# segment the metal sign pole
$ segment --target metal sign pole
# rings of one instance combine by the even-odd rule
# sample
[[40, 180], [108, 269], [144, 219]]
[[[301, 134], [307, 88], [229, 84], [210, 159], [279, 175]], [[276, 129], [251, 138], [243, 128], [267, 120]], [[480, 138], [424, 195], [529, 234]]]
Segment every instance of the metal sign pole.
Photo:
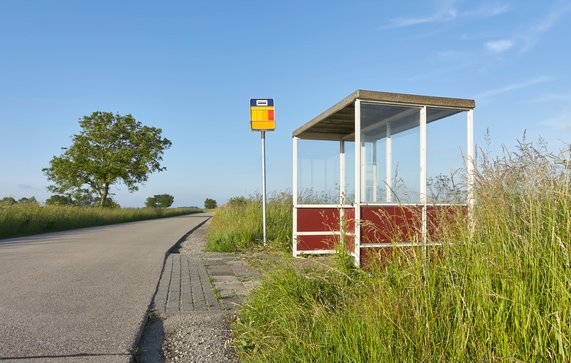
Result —
[[266, 171], [265, 148], [265, 131], [262, 130], [261, 133], [262, 157], [262, 210], [263, 218], [262, 216], [263, 226], [263, 242], [265, 246], [267, 242], [266, 227]]
[[263, 99], [250, 99], [250, 119], [252, 131], [261, 131], [262, 161], [262, 210], [263, 218], [262, 216], [263, 228], [263, 245], [267, 244], [266, 208], [266, 171], [265, 148], [265, 131], [271, 131], [275, 130], [274, 100], [269, 98]]

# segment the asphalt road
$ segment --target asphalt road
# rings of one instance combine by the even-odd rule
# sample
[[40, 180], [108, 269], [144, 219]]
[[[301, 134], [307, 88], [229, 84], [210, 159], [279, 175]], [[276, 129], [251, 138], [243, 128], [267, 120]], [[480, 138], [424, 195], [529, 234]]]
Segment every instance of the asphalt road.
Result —
[[0, 240], [0, 360], [12, 360], [36, 362], [129, 362], [133, 346], [158, 282], [166, 253], [182, 236], [208, 218], [204, 213], [186, 216], [98, 227], [19, 238]]

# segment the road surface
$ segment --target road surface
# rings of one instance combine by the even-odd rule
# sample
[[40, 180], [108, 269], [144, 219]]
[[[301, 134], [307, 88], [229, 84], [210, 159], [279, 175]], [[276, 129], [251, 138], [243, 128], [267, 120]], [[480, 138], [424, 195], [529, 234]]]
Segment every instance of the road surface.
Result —
[[130, 361], [134, 343], [157, 285], [167, 250], [185, 234], [208, 218], [204, 213], [193, 215], [91, 228], [19, 238], [0, 240], [0, 361], [11, 360], [38, 362], [126, 362]]

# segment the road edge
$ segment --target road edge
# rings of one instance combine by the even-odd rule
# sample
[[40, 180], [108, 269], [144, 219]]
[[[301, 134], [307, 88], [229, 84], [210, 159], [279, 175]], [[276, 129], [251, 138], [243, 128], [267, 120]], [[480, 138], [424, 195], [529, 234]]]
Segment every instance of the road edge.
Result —
[[170, 254], [179, 247], [182, 242], [186, 240], [186, 238], [196, 230], [201, 227], [213, 217], [212, 215], [207, 215], [204, 220], [195, 226], [177, 240], [170, 248], [165, 251], [163, 258], [162, 267], [160, 273], [157, 278], [155, 289], [144, 313], [143, 319], [140, 324], [135, 335], [135, 338], [129, 349], [130, 359], [130, 363], [135, 363], [136, 359], [135, 357], [137, 348], [139, 345], [145, 326], [148, 324], [149, 316], [156, 295], [158, 291], [160, 280], [165, 268], [165, 264], [168, 256]]

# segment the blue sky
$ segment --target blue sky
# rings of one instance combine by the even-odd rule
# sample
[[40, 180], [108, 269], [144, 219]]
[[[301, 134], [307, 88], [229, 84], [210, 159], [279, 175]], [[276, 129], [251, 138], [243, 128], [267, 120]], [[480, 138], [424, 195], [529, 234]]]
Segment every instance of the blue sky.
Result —
[[78, 118], [97, 110], [132, 114], [139, 122], [163, 128], [164, 135], [174, 142], [163, 162], [168, 171], [154, 175], [133, 195], [119, 185], [115, 197], [122, 206], [142, 206], [147, 196], [163, 193], [175, 195], [175, 206], [201, 205], [207, 196], [221, 202], [232, 196], [260, 191], [260, 135], [249, 130], [249, 98], [272, 97], [276, 100], [277, 130], [267, 136], [268, 190], [291, 189], [291, 132], [356, 89], [468, 98], [476, 99], [475, 126], [476, 143], [483, 147], [487, 128], [490, 132], [493, 151], [503, 144], [513, 147], [526, 129], [530, 141], [542, 136], [556, 149], [571, 141], [571, 1], [292, 1], [273, 2], [267, 1], [55, 1], [0, 0], [0, 151], [1, 159], [0, 196], [36, 196], [41, 202], [48, 197], [47, 181], [41, 171], [79, 129]]

